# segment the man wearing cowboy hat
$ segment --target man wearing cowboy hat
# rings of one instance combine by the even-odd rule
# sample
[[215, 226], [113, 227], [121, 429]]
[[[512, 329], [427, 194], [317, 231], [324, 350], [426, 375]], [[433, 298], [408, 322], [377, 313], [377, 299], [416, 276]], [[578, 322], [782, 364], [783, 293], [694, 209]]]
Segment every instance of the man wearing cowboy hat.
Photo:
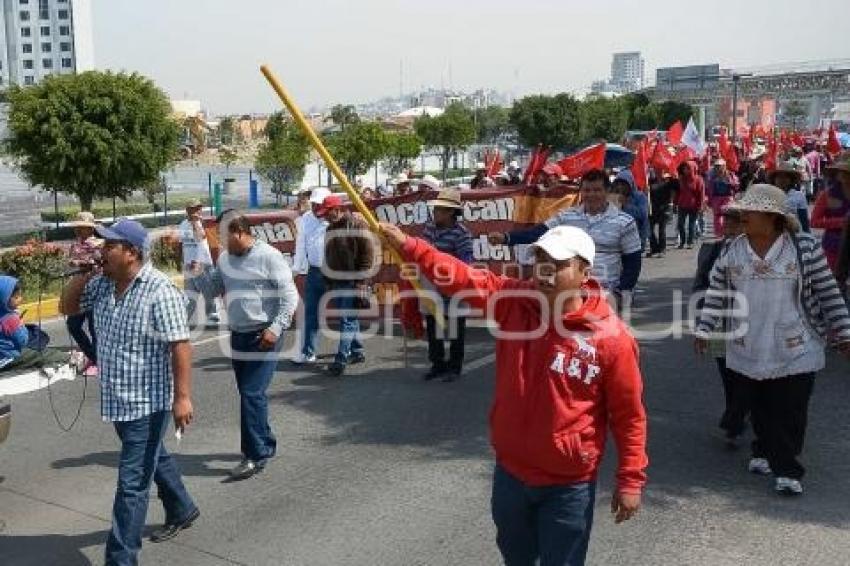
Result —
[[520, 185], [522, 182], [522, 172], [517, 161], [511, 161], [508, 166], [507, 171], [509, 178], [509, 185]]
[[472, 189], [487, 188], [495, 185], [494, 181], [487, 176], [487, 166], [482, 162], [477, 162], [475, 168], [475, 174], [473, 178], [470, 182], [470, 188]]
[[205, 294], [202, 288], [197, 285], [196, 277], [207, 275], [213, 268], [213, 263], [207, 236], [201, 220], [202, 216], [203, 202], [195, 197], [186, 204], [186, 218], [177, 226], [182, 247], [182, 256], [184, 279], [184, 287], [188, 301], [188, 317], [191, 322], [196, 309], [198, 297], [203, 296], [206, 317], [205, 322], [212, 323], [219, 323], [219, 317], [215, 296]]
[[[444, 382], [453, 382], [461, 376], [464, 354], [465, 321], [466, 309], [463, 305], [453, 305], [446, 296], [442, 301], [435, 301], [436, 312], [443, 314], [445, 324], [439, 327], [431, 310], [424, 308], [420, 309], [425, 316], [428, 344], [428, 351], [431, 368], [424, 376], [424, 380], [431, 380], [442, 376]], [[435, 199], [428, 202], [429, 206], [433, 207], [433, 220], [426, 223], [422, 238], [438, 250], [448, 254], [468, 264], [473, 262], [473, 240], [471, 232], [458, 219], [462, 214], [463, 208], [460, 191], [456, 189], [443, 189]], [[429, 280], [423, 278], [421, 282], [424, 289], [436, 292]], [[445, 360], [445, 349], [444, 342], [447, 338], [450, 342], [449, 361]]]
[[[99, 272], [100, 268], [103, 240], [96, 237], [95, 230], [97, 226], [94, 215], [87, 211], [82, 211], [77, 214], [76, 220], [72, 224], [76, 238], [74, 242], [69, 249], [69, 265], [73, 271], [89, 272], [90, 271]], [[87, 359], [84, 375], [91, 377], [96, 376], [98, 372], [96, 364], [96, 340], [93, 318], [90, 313], [82, 313], [74, 315], [69, 315], [66, 320], [66, 326], [71, 337]]]
[[807, 233], [810, 233], [808, 206], [807, 200], [800, 188], [800, 184], [802, 179], [802, 173], [792, 162], [786, 161], [780, 161], [777, 165], [776, 169], [768, 173], [768, 179], [769, 183], [783, 190], [786, 195], [786, 209], [790, 212], [797, 215], [802, 230]]
[[419, 180], [418, 191], [439, 191], [443, 184], [435, 177], [431, 175], [425, 175]]
[[406, 173], [401, 173], [393, 179], [394, 191], [394, 196], [403, 196], [408, 194], [411, 190], [411, 182]]

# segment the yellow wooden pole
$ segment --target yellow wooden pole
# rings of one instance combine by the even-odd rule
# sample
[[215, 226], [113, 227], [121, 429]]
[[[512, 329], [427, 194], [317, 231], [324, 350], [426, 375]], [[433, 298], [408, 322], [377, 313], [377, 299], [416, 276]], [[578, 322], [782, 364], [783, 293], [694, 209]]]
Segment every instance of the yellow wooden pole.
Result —
[[[371, 210], [365, 205], [345, 174], [322, 142], [282, 84], [267, 65], [261, 65], [260, 70], [285, 106], [288, 110], [296, 124], [307, 137], [312, 146], [320, 155], [328, 168], [338, 180], [356, 209], [365, 219], [371, 230], [380, 235], [378, 222]], [[436, 314], [436, 306], [429, 299], [426, 306], [434, 317], [437, 324], [442, 327], [444, 322]], [[402, 259], [398, 251], [390, 245], [390, 251], [397, 263], [401, 265]], [[422, 291], [421, 285], [415, 280], [410, 280], [411, 285], [418, 292]]]

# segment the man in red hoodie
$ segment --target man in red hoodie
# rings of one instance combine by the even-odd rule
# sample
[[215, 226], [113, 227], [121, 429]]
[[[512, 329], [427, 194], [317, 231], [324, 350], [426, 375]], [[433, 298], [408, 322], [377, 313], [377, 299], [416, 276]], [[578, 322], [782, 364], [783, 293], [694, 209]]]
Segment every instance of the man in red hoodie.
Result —
[[685, 161], [678, 166], [679, 180], [679, 188], [676, 199], [676, 204], [679, 210], [678, 214], [679, 250], [685, 247], [689, 249], [693, 248], [697, 220], [699, 215], [706, 203], [705, 184], [698, 171], [699, 167], [695, 161]]
[[382, 233], [388, 243], [399, 250], [404, 260], [415, 263], [444, 295], [464, 300], [472, 309], [480, 309], [497, 322], [495, 397], [490, 416], [491, 442], [497, 455], [492, 494], [492, 515], [497, 528], [497, 544], [507, 565], [584, 565], [592, 523], [597, 471], [601, 461], [609, 422], [619, 453], [617, 480], [611, 507], [617, 523], [630, 519], [640, 508], [641, 491], [646, 479], [646, 425], [637, 344], [621, 320], [610, 309], [598, 282], [590, 277], [596, 247], [589, 235], [577, 227], [561, 226], [550, 229], [531, 247], [536, 261], [532, 280], [517, 280], [472, 267], [414, 237], [408, 237], [394, 225], [381, 224]]

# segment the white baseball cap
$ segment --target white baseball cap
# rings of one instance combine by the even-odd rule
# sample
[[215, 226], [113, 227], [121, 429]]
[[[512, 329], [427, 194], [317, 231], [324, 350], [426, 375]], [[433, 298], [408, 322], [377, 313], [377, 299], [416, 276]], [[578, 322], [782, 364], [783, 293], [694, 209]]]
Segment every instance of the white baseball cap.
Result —
[[317, 187], [312, 189], [310, 198], [310, 202], [316, 204], [322, 204], [325, 198], [331, 194], [331, 192], [328, 188], [322, 187]]
[[420, 187], [424, 185], [433, 190], [439, 190], [442, 185], [440, 181], [435, 177], [431, 175], [424, 175], [419, 181], [419, 185]]
[[556, 261], [568, 260], [574, 257], [579, 257], [586, 260], [592, 267], [595, 253], [595, 245], [591, 237], [582, 229], [571, 226], [558, 226], [550, 229], [528, 249], [532, 254], [537, 247], [545, 252]]

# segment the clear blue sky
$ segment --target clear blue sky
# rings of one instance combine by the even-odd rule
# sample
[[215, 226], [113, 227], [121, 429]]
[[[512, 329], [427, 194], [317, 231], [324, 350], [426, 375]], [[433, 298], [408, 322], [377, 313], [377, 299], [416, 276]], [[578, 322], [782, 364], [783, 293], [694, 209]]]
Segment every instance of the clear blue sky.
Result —
[[270, 64], [303, 107], [341, 102], [360, 102], [399, 92], [399, 63], [404, 60], [405, 89], [452, 84], [460, 88], [493, 87], [520, 95], [535, 92], [581, 91], [596, 79], [608, 77], [612, 51], [642, 50], [649, 70], [661, 66], [714, 63], [727, 67], [850, 57], [850, 4], [849, 0], [720, 0], [699, 2], [656, 0], [631, 1], [621, 0], [242, 0], [94, 0], [96, 67], [137, 71], [151, 77], [174, 98], [198, 98], [214, 113], [265, 112], [276, 108], [276, 102], [257, 69], [263, 61]]

